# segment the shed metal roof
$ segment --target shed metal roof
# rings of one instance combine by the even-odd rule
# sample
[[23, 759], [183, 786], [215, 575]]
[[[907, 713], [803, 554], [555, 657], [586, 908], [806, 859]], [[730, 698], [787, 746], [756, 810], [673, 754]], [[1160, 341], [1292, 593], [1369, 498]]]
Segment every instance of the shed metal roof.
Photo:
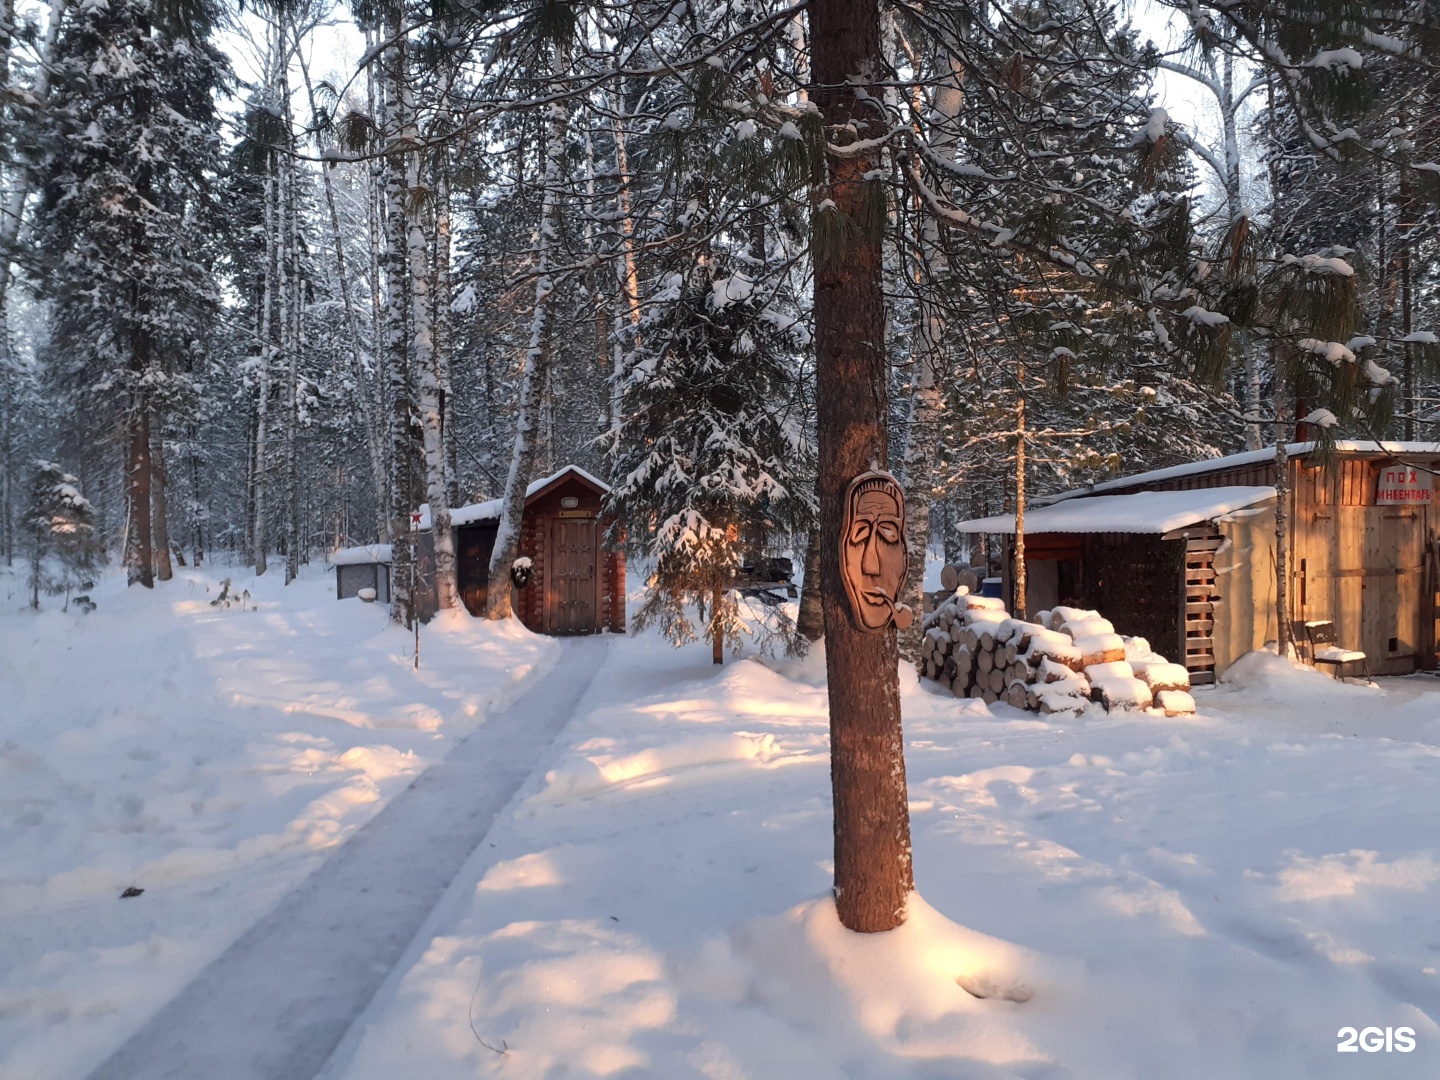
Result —
[[[1130, 475], [1036, 500], [1036, 504], [1048, 504], [1170, 480], [1205, 474], [1230, 468], [1274, 461], [1275, 448], [1269, 447], [1261, 450], [1243, 452]], [[1334, 445], [1337, 451], [1343, 453], [1440, 455], [1440, 442], [1337, 440]], [[1288, 443], [1287, 454], [1291, 458], [1308, 456], [1318, 446], [1314, 441]]]
[[[1026, 534], [1057, 533], [1121, 533], [1157, 535], [1219, 517], [1275, 498], [1275, 488], [1267, 486], [1227, 486], [1213, 488], [1173, 491], [1152, 491], [1078, 498], [1055, 504], [1027, 509], [1024, 527]], [[1014, 534], [1016, 517], [1011, 514], [960, 522], [955, 528], [961, 532], [975, 534]]]

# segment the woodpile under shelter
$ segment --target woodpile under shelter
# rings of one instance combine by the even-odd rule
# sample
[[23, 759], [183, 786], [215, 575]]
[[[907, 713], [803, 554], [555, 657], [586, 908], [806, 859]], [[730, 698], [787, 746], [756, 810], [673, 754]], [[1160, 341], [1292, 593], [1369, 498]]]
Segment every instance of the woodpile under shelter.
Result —
[[[1212, 681], [1239, 657], [1276, 639], [1276, 459], [1272, 448], [1137, 474], [1036, 502], [1025, 514], [1026, 608], [1031, 612], [1061, 605], [1098, 609], [1120, 632], [1146, 637], [1156, 649], [1179, 658], [1197, 685]], [[1311, 442], [1288, 447], [1287, 535], [1290, 620], [1298, 643], [1304, 644], [1306, 624], [1332, 623], [1338, 645], [1365, 653], [1370, 674], [1402, 674], [1436, 668], [1437, 537], [1440, 523], [1432, 506], [1440, 464], [1440, 442], [1339, 442], [1327, 463]], [[963, 521], [960, 532], [1009, 535], [1008, 595], [1014, 569], [1014, 515]]]
[[[602, 506], [609, 486], [577, 466], [568, 466], [528, 485], [517, 556], [526, 571], [518, 576], [525, 583], [513, 585], [512, 600], [517, 614], [530, 630], [553, 636], [625, 631], [625, 560], [622, 546], [604, 542], [611, 523]], [[488, 570], [501, 515], [501, 501], [496, 499], [452, 509], [458, 584], [464, 605], [474, 615], [483, 616], [488, 596]], [[421, 508], [420, 566], [434, 567], [428, 506]], [[420, 605], [422, 612], [433, 611], [433, 575], [422, 571], [422, 578], [428, 578], [428, 601]]]
[[390, 571], [393, 549], [387, 544], [375, 544], [342, 549], [331, 554], [326, 562], [336, 570], [337, 600], [358, 597], [364, 589], [374, 590], [369, 599], [387, 604], [390, 599]]

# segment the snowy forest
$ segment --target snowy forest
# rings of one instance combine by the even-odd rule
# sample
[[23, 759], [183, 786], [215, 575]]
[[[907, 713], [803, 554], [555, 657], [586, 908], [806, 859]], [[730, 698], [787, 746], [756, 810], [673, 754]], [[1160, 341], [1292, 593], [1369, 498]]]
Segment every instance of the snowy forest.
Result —
[[[853, 35], [852, 12], [815, 26], [803, 3], [545, 0], [463, 3], [152, 0], [7, 0], [0, 49], [3, 221], [0, 225], [0, 551], [12, 563], [61, 549], [81, 569], [122, 560], [131, 583], [148, 587], [217, 554], [293, 580], [302, 564], [347, 544], [396, 542], [396, 618], [407, 622], [410, 514], [431, 507], [440, 606], [456, 604], [449, 509], [486, 498], [505, 500], [491, 578], [509, 573], [526, 483], [568, 463], [608, 479], [631, 546], [654, 558], [665, 599], [645, 611], [684, 636], [677, 597], [698, 596], [758, 550], [803, 550], [816, 520], [815, 266], [863, 237], [882, 241], [871, 275], [884, 293], [884, 367], [851, 390], [883, 400], [890, 470], [904, 483], [915, 550], [933, 541], [951, 562], [965, 554], [947, 523], [1111, 475], [1309, 438], [1440, 438], [1440, 349], [1436, 349], [1437, 15], [1429, 5], [1031, 2], [849, 4], [880, 19], [879, 49], [835, 87], [812, 69], [821, 34]], [[861, 164], [849, 203], [829, 188]], [[839, 95], [847, 118], [829, 123], [822, 103]]]

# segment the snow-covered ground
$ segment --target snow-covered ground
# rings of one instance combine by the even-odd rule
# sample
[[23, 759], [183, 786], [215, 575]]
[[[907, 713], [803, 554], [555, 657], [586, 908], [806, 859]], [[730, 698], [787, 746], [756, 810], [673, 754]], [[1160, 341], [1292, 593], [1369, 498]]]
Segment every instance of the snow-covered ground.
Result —
[[[1440, 811], [1440, 683], [1420, 676], [1373, 691], [1256, 658], [1237, 674], [1242, 685], [1201, 693], [1202, 718], [1092, 716], [1060, 723], [935, 695], [912, 682], [904, 698], [919, 903], [900, 932], [867, 938], [840, 930], [827, 900], [831, 849], [825, 707], [816, 660], [778, 671], [751, 660], [712, 673], [700, 648], [672, 652], [650, 638], [615, 651], [592, 691], [597, 707], [570, 726], [568, 752], [532, 784], [476, 856], [324, 1075], [328, 1079], [595, 1076], [777, 1080], [788, 1078], [1195, 1078], [1434, 1077], [1440, 1057], [1440, 861], [1433, 830]], [[1336, 1053], [1343, 1026], [1413, 1027], [1415, 1052]]]
[[[83, 1076], [393, 796], [554, 662], [559, 645], [519, 628], [458, 619], [427, 630], [417, 673], [409, 634], [387, 626], [384, 607], [334, 599], [334, 579], [317, 571], [286, 588], [279, 572], [256, 579], [246, 571], [183, 571], [153, 593], [125, 589], [121, 576], [106, 577], [94, 613], [28, 612], [14, 579], [0, 581], [0, 1076], [7, 1080], [64, 1080]], [[211, 606], [226, 575], [249, 601], [225, 608]], [[140, 897], [119, 899], [132, 886], [145, 889]]]
[[[577, 717], [493, 827], [321, 1075], [326, 1080], [581, 1077], [732, 1080], [811, 1078], [1097, 1080], [1435, 1077], [1440, 1057], [1440, 680], [1424, 676], [1353, 687], [1256, 655], [1235, 670], [1232, 685], [1197, 693], [1199, 718], [1099, 715], [1055, 722], [932, 693], [908, 677], [904, 697], [918, 898], [900, 931], [866, 938], [839, 929], [829, 903], [831, 836], [823, 664], [745, 660], [712, 669], [705, 644], [674, 650], [650, 635], [613, 643]], [[210, 609], [206, 574], [152, 597], [110, 586], [93, 616], [0, 614], [0, 1075], [7, 1080], [78, 1080], [398, 789], [558, 654], [556, 643], [468, 623], [427, 632], [420, 675], [411, 672], [408, 637], [384, 628], [377, 608], [333, 601], [328, 580], [254, 586], [260, 611]], [[1337, 1054], [1338, 1030], [1413, 1027], [1417, 1049]], [[142, 898], [116, 899], [129, 883], [147, 888]]]

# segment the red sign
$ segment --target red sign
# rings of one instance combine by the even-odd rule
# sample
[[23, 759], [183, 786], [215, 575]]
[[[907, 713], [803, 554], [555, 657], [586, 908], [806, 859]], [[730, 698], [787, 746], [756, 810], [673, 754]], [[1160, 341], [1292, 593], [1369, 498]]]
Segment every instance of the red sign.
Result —
[[1376, 499], [1378, 505], [1411, 504], [1429, 504], [1432, 500], [1432, 490], [1431, 475], [1410, 466], [1398, 465], [1381, 468]]

